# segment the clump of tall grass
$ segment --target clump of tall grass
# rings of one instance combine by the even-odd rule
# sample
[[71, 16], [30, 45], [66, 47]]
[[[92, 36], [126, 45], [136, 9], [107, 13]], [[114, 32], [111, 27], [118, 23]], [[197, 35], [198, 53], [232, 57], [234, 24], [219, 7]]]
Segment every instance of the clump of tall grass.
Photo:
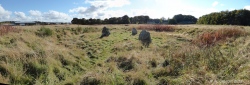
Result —
[[82, 81], [81, 80], [80, 85], [97, 85], [101, 84], [101, 81], [98, 79], [97, 78], [88, 76], [89, 77], [84, 77]]
[[237, 38], [237, 37], [246, 35], [246, 32], [244, 30], [237, 28], [222, 28], [224, 29], [220, 29], [213, 32], [205, 32], [202, 34], [198, 35], [198, 37], [197, 38], [193, 40], [193, 43], [197, 44], [198, 46], [205, 47], [213, 46], [214, 45], [218, 42], [226, 40], [228, 38], [233, 38], [231, 37]]
[[155, 31], [160, 32], [164, 32], [162, 31], [169, 32], [173, 32], [175, 29], [175, 27], [168, 25], [142, 25], [137, 28], [140, 30], [144, 30], [142, 29]]
[[54, 31], [49, 28], [43, 27], [42, 27], [36, 32], [36, 36], [37, 35], [41, 37], [52, 36], [53, 32]]

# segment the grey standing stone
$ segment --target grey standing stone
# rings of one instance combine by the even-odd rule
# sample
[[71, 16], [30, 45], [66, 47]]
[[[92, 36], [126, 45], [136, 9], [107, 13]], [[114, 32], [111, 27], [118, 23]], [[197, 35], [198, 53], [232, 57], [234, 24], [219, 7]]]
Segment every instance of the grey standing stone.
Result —
[[145, 30], [142, 30], [139, 35], [139, 40], [142, 42], [143, 46], [148, 47], [151, 42], [151, 38], [150, 33]]
[[106, 36], [109, 36], [110, 34], [109, 29], [105, 27], [102, 29], [102, 34], [100, 38], [102, 38]]
[[132, 30], [132, 35], [136, 35], [137, 33], [137, 31], [134, 27]]

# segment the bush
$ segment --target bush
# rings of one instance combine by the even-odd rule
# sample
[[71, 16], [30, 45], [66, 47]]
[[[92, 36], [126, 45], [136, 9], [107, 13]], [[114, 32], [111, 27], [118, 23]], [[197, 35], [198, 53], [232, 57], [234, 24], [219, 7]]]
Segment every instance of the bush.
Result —
[[213, 32], [206, 32], [200, 35], [195, 39], [193, 40], [193, 44], [194, 43], [201, 47], [209, 47], [215, 45], [218, 41], [222, 41], [227, 39], [225, 38], [230, 38], [232, 37], [237, 38], [237, 37], [245, 35], [246, 33], [242, 30], [238, 28], [226, 28], [218, 30], [217, 30]]
[[41, 37], [52, 36], [53, 32], [50, 28], [41, 27], [36, 33], [36, 35], [40, 36]]

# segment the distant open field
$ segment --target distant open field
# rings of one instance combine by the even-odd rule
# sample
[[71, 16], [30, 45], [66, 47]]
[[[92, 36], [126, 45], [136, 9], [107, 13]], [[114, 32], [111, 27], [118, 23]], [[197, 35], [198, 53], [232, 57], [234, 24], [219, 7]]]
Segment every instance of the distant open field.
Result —
[[[11, 30], [6, 30], [0, 29], [0, 83], [3, 83], [17, 85], [45, 85], [94, 85], [98, 84], [111, 85], [158, 85], [193, 84], [197, 85], [224, 84], [250, 84], [250, 27], [248, 26], [211, 25], [155, 25], [136, 24], [130, 25], [48, 25], [43, 26], [39, 25], [33, 26], [16, 26]], [[148, 48], [144, 47], [138, 39], [140, 33], [142, 29], [147, 29], [150, 33], [152, 41]], [[102, 28], [105, 26], [109, 29], [111, 34], [107, 37], [100, 39]], [[131, 29], [135, 27], [139, 33], [136, 35], [132, 36]], [[157, 27], [163, 31], [155, 31], [154, 27]]]

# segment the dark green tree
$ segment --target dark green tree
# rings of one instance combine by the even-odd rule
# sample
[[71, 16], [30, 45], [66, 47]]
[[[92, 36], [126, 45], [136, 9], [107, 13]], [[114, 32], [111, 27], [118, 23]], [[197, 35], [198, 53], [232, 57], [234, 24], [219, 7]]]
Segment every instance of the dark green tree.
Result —
[[129, 24], [130, 22], [130, 20], [128, 16], [126, 15], [125, 14], [122, 18], [122, 24]]
[[174, 19], [168, 19], [168, 24], [177, 24], [176, 20]]
[[248, 25], [249, 27], [250, 23], [250, 11], [245, 9], [239, 9], [241, 10], [226, 11], [216, 12], [205, 15], [202, 16], [202, 18], [201, 16], [197, 22], [197, 24], [207, 24], [222, 25]]

